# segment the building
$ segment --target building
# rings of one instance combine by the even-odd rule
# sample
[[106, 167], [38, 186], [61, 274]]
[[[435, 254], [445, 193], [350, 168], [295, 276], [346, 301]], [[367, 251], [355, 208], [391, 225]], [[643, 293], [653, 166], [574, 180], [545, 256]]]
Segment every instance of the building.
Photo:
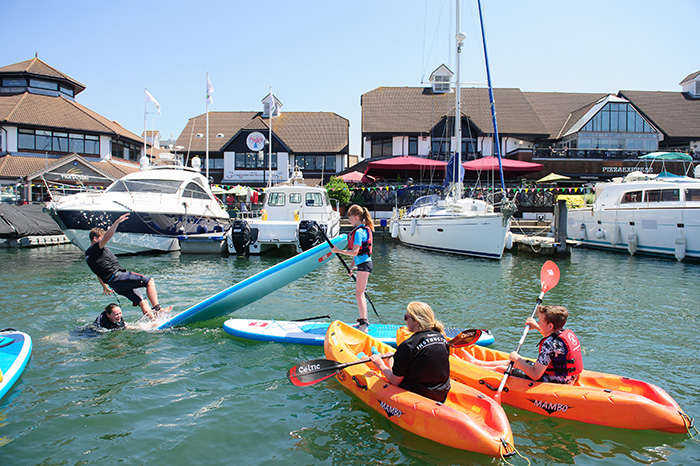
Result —
[[[349, 121], [335, 113], [323, 112], [281, 112], [282, 103], [271, 94], [262, 99], [263, 111], [209, 112], [209, 176], [214, 184], [244, 184], [252, 186], [263, 186], [288, 180], [296, 166], [301, 170], [308, 184], [318, 184], [345, 169], [349, 161]], [[190, 119], [178, 138], [177, 143], [189, 157], [198, 156], [204, 161], [206, 157], [206, 113]], [[270, 138], [272, 143], [270, 169]], [[274, 114], [270, 119], [270, 108]]]
[[[682, 151], [700, 157], [700, 71], [681, 80], [681, 92], [620, 91], [616, 94], [533, 92], [524, 92], [519, 89], [494, 89], [501, 154], [506, 157], [543, 163], [545, 173], [553, 172], [577, 178], [604, 179], [639, 168], [638, 156], [655, 151]], [[451, 152], [454, 127], [454, 91], [450, 83], [453, 73], [443, 64], [431, 75], [429, 87], [382, 87], [362, 95], [362, 154], [365, 159], [392, 156], [410, 155], [448, 161]], [[493, 127], [488, 90], [481, 88], [462, 88], [461, 92], [463, 160], [495, 155], [493, 144]], [[677, 173], [685, 168], [679, 165], [673, 168]]]
[[76, 96], [85, 89], [84, 85], [36, 58], [0, 68], [0, 184], [14, 186], [21, 185], [22, 197], [27, 200], [43, 200], [48, 193], [46, 188], [52, 184], [100, 186], [108, 185], [114, 179], [138, 169], [138, 164], [130, 161], [139, 161], [144, 149], [143, 140], [117, 123], [83, 106], [76, 101]]

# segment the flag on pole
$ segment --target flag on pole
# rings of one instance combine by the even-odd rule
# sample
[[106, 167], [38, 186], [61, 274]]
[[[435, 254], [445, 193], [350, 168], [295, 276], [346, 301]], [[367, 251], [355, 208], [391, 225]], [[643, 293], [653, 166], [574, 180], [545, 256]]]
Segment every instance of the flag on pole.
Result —
[[275, 95], [270, 94], [271, 97], [270, 102], [270, 108], [269, 112], [271, 118], [276, 116], [277, 108], [276, 100], [274, 96]]
[[208, 105], [213, 103], [213, 99], [212, 95], [214, 91], [214, 88], [207, 74], [206, 96], [207, 101]]
[[146, 101], [154, 104], [157, 110], [159, 115], [161, 114], [161, 110], [160, 105], [154, 97], [146, 90]]

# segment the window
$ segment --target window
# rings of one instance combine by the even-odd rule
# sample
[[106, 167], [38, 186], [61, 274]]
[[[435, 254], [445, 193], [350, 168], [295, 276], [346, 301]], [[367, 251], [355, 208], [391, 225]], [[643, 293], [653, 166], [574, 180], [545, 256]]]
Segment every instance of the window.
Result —
[[336, 169], [336, 160], [335, 156], [324, 156], [302, 155], [296, 155], [294, 161], [296, 166], [297, 166], [303, 171], [315, 171], [334, 172]]
[[69, 152], [74, 153], [84, 153], [85, 149], [84, 136], [81, 134], [72, 134], [72, 132], [69, 136]]
[[51, 131], [36, 130], [35, 145], [35, 150], [49, 151], [52, 149], [51, 138], [52, 135]]
[[284, 193], [276, 192], [271, 192], [267, 201], [268, 206], [284, 206], [285, 204], [285, 195]]
[[85, 135], [85, 153], [88, 154], [99, 155], [100, 153], [99, 137], [97, 136]]
[[190, 182], [185, 188], [183, 193], [183, 197], [188, 198], [206, 200], [210, 199], [209, 195], [206, 192], [201, 186], [194, 182]]
[[320, 193], [306, 193], [305, 199], [305, 205], [311, 207], [320, 207], [323, 205], [322, 202], [322, 198]]
[[408, 140], [408, 155], [418, 155], [418, 137], [409, 137]]
[[436, 75], [434, 78], [433, 88], [435, 92], [450, 92], [450, 76], [446, 75]]
[[137, 160], [141, 152], [142, 146], [134, 144], [129, 142], [116, 140], [111, 140], [111, 152], [113, 157], [119, 157], [125, 160]]
[[39, 130], [26, 129], [18, 128], [18, 150], [52, 151], [57, 152], [88, 154], [99, 155], [99, 137], [74, 133], [68, 134], [68, 133]]
[[72, 97], [74, 96], [74, 90], [71, 88], [63, 86], [60, 86], [60, 92]]
[[686, 201], [700, 201], [700, 189], [685, 188], [685, 197]]
[[34, 131], [32, 130], [18, 129], [18, 149], [31, 149], [31, 150], [35, 149], [35, 140]]
[[[235, 158], [235, 169], [243, 170], [246, 169], [250, 170], [259, 169], [269, 169], [268, 164], [269, 153], [253, 152], [251, 153], [236, 153]], [[277, 170], [277, 153], [272, 153], [272, 169]]]
[[26, 87], [27, 83], [25, 79], [11, 78], [6, 78], [2, 80], [2, 86], [5, 87]]
[[35, 79], [30, 79], [30, 87], [39, 88], [37, 89], [54, 90], [58, 90], [58, 84], [54, 82], [47, 81]]
[[443, 158], [450, 153], [450, 145], [451, 147], [450, 139], [446, 138], [431, 138], [431, 150], [433, 157], [440, 156]]
[[642, 191], [631, 191], [633, 192], [628, 192], [624, 194], [622, 198], [621, 203], [637, 203], [642, 201]]
[[661, 192], [660, 188], [655, 190], [647, 190], [644, 195], [644, 201], [650, 203], [656, 202], [660, 202], [661, 196]]
[[664, 202], [678, 202], [680, 199], [680, 191], [677, 189], [665, 189], [661, 190], [661, 201]]
[[374, 157], [390, 156], [393, 155], [392, 148], [392, 141], [391, 137], [386, 139], [382, 139], [372, 140], [371, 156]]
[[68, 133], [63, 133], [53, 132], [53, 150], [59, 152], [68, 152]]
[[290, 193], [289, 198], [290, 205], [291, 204], [301, 204], [302, 200], [301, 197], [301, 193]]
[[181, 181], [173, 180], [146, 180], [135, 180], [123, 181], [121, 180], [114, 183], [106, 192], [125, 192], [138, 193], [175, 194], [182, 183]]

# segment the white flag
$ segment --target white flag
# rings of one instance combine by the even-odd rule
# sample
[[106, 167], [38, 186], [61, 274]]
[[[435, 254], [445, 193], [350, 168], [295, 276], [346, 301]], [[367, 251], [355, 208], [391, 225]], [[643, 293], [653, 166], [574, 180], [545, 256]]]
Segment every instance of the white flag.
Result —
[[159, 115], [161, 114], [161, 110], [160, 105], [154, 97], [147, 91], [146, 92], [146, 101], [148, 102], [152, 102], [155, 106], [157, 110]]
[[213, 99], [212, 95], [214, 91], [214, 88], [207, 74], [206, 96], [207, 101], [208, 105], [213, 103]]
[[270, 104], [270, 108], [269, 113], [270, 113], [270, 117], [274, 117], [279, 115], [276, 115], [277, 110], [277, 106], [276, 101], [274, 95], [270, 94], [271, 96]]

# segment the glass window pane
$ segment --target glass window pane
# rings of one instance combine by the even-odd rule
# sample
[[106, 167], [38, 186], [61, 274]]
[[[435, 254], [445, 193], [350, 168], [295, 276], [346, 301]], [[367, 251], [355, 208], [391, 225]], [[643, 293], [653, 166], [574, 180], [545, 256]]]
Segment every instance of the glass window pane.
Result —
[[662, 202], [676, 202], [680, 200], [680, 193], [679, 189], [663, 189], [661, 193], [661, 198]]
[[621, 132], [626, 132], [627, 130], [626, 121], [627, 113], [623, 111], [624, 112], [618, 112], [618, 131]]
[[40, 88], [41, 89], [54, 90], [58, 90], [58, 84], [54, 82], [51, 82], [42, 80], [34, 79], [30, 79], [30, 87]]
[[241, 153], [236, 153], [235, 156], [235, 169], [241, 169], [245, 168], [245, 154]]
[[700, 189], [686, 188], [685, 191], [685, 200], [688, 201], [700, 201]]
[[618, 132], [618, 123], [617, 114], [615, 113], [611, 113], [610, 116], [610, 124], [609, 131], [612, 132]]
[[637, 203], [642, 201], [642, 191], [634, 191], [630, 192], [624, 193], [621, 203]]
[[40, 134], [39, 135], [40, 131], [37, 131], [36, 141], [36, 145], [35, 149], [40, 150], [51, 150], [52, 148], [51, 141], [51, 137], [46, 135]]
[[285, 204], [285, 193], [275, 192], [271, 193], [270, 194], [270, 195], [267, 201], [267, 202], [269, 206], [284, 206]]
[[601, 121], [601, 125], [600, 129], [597, 130], [599, 131], [610, 131], [610, 113], [608, 112], [602, 112], [600, 115]]
[[23, 133], [21, 129], [18, 135], [18, 149], [35, 149], [35, 140], [33, 132], [30, 134]]
[[69, 151], [71, 152], [80, 153], [84, 153], [84, 140], [81, 138], [79, 139], [71, 137], [69, 142], [70, 144]]
[[289, 196], [289, 200], [290, 204], [299, 204], [302, 202], [302, 198], [301, 193], [290, 193]]
[[644, 196], [644, 201], [647, 202], [659, 202], [660, 200], [660, 190], [656, 189], [658, 190], [649, 190], [645, 191]]
[[639, 133], [643, 132], [644, 123], [644, 119], [639, 115], [637, 114], [635, 122], [635, 132]]
[[320, 207], [323, 205], [322, 202], [322, 197], [320, 193], [306, 193], [305, 200], [305, 204], [306, 206], [315, 207]]

